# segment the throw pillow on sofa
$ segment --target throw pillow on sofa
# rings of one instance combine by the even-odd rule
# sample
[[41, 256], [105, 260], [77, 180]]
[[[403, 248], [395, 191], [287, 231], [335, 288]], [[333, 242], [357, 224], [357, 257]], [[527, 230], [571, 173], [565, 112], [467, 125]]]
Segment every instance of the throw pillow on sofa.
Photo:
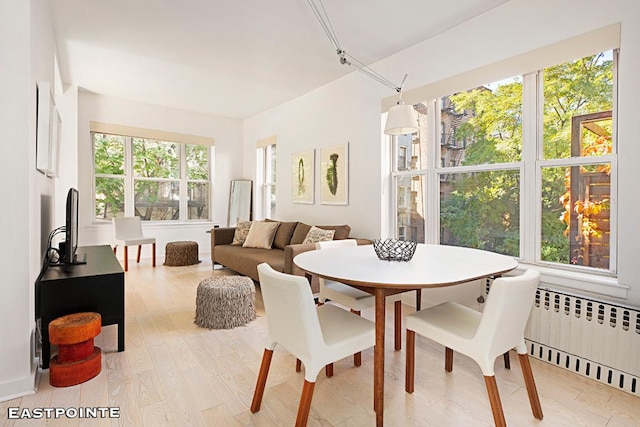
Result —
[[280, 224], [279, 222], [272, 222], [254, 221], [251, 225], [247, 236], [242, 246], [250, 248], [256, 248], [271, 249], [272, 244], [277, 230]]
[[[319, 225], [316, 227], [325, 230], [334, 230], [335, 232], [333, 239], [336, 240], [346, 239], [349, 238], [351, 227], [348, 225]], [[301, 222], [299, 222], [296, 227], [291, 238], [290, 245], [298, 244], [302, 244], [311, 227], [312, 226]]]
[[246, 239], [253, 221], [245, 221], [238, 223], [234, 233], [234, 237], [231, 245], [243, 245]]
[[312, 226], [302, 243], [304, 244], [315, 243], [323, 241], [332, 241], [336, 230], [327, 230], [321, 229], [315, 226]]
[[265, 221], [268, 222], [280, 222], [280, 225], [277, 230], [272, 246], [273, 248], [282, 249], [289, 245], [293, 234], [297, 226], [298, 222], [284, 222], [266, 218]]

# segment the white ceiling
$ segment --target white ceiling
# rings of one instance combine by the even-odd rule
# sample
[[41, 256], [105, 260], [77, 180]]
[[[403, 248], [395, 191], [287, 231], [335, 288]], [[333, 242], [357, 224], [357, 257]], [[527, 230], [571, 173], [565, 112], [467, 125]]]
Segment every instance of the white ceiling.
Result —
[[[51, 0], [62, 81], [96, 93], [181, 109], [237, 118], [246, 118], [299, 96], [353, 71], [339, 62], [332, 45], [320, 26], [306, 0]], [[342, 48], [363, 63], [370, 64], [455, 26], [503, 3], [508, 0], [324, 0], [324, 5]], [[398, 85], [403, 76], [384, 76]]]

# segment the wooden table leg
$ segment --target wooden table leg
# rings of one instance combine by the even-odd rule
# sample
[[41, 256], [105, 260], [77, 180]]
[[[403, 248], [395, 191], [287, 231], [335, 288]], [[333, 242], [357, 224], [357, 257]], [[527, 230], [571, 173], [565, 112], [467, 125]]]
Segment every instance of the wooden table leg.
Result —
[[376, 413], [376, 426], [383, 426], [384, 398], [384, 365], [385, 317], [385, 306], [386, 294], [385, 290], [378, 287], [375, 291], [375, 319], [376, 337], [374, 351], [374, 410]]

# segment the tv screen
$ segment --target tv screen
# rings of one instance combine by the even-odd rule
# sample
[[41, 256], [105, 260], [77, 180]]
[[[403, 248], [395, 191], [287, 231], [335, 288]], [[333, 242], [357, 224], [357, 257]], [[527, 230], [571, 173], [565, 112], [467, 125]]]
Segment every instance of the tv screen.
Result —
[[76, 251], [78, 244], [78, 191], [71, 187], [67, 195], [66, 206], [65, 238], [64, 252], [62, 256], [61, 262], [65, 264], [71, 264], [76, 263]]

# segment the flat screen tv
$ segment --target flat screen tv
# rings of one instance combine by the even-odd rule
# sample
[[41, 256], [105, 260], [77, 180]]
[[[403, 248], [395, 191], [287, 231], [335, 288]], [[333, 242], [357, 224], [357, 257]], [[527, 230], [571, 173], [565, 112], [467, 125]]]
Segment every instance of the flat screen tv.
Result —
[[70, 188], [67, 195], [66, 204], [65, 238], [60, 261], [63, 264], [77, 264], [78, 262], [76, 254], [78, 243], [78, 200], [79, 194], [77, 190], [73, 188]]

